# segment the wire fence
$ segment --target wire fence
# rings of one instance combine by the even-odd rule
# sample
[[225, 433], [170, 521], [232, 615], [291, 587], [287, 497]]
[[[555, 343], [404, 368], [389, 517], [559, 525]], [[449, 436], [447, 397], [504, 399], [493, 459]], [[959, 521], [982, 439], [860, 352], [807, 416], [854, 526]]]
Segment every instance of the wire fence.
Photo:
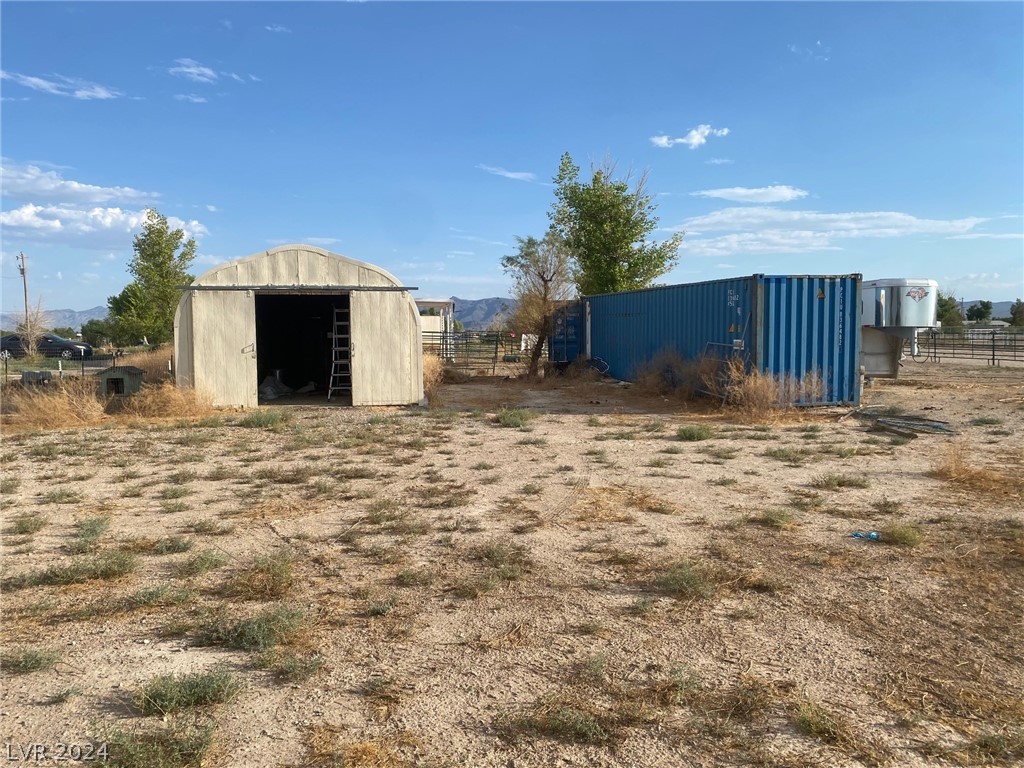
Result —
[[960, 330], [928, 330], [918, 334], [918, 353], [912, 357], [917, 362], [940, 362], [944, 359], [961, 359], [984, 360], [987, 364], [997, 366], [1005, 362], [1024, 362], [1024, 329], [1015, 330], [964, 329]]
[[[39, 381], [45, 378], [60, 378], [64, 375], [82, 376], [96, 374], [109, 368], [132, 367], [131, 358], [125, 355], [114, 353], [112, 354], [95, 354], [89, 357], [67, 359], [46, 357], [21, 357], [3, 358], [2, 363], [4, 381], [19, 377], [26, 381]], [[48, 377], [33, 375], [49, 373]]]

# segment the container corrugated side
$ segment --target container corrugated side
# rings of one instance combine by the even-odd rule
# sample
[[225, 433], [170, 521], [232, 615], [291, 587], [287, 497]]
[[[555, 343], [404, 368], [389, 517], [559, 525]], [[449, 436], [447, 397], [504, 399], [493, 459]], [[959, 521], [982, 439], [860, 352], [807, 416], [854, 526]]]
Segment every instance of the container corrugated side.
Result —
[[624, 380], [631, 380], [662, 353], [675, 352], [685, 359], [696, 359], [707, 356], [723, 359], [737, 355], [748, 361], [754, 338], [755, 277], [738, 278], [586, 297], [590, 315], [584, 321], [589, 324], [590, 356], [607, 362], [609, 375]]
[[[759, 370], [791, 382], [804, 382], [797, 403], [807, 405], [859, 402], [860, 390], [859, 360], [860, 350], [860, 275], [838, 276], [758, 276], [758, 317], [756, 357], [755, 363]], [[821, 387], [810, 386], [815, 377], [820, 377]]]

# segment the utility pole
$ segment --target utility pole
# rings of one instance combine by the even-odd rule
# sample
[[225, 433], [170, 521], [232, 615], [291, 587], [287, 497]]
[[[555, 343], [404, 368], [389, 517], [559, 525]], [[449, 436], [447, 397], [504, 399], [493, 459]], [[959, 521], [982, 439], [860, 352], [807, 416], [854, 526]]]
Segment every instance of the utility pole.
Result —
[[32, 332], [30, 316], [27, 283], [27, 277], [26, 258], [23, 252], [19, 252], [17, 259], [18, 267], [19, 272], [23, 279], [24, 297], [24, 324], [27, 337], [32, 338]]

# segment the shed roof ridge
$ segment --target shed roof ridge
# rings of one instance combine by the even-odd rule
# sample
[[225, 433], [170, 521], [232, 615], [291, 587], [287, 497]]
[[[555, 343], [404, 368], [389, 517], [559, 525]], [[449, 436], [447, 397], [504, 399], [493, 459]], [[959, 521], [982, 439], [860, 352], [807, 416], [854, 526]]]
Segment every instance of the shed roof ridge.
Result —
[[300, 243], [280, 245], [216, 265], [200, 275], [193, 281], [192, 285], [204, 285], [204, 279], [209, 278], [221, 272], [246, 262], [255, 261], [264, 257], [270, 257], [280, 252], [293, 251], [304, 251], [339, 260], [380, 275], [395, 286], [403, 285], [393, 274], [379, 266], [330, 251], [315, 245]]

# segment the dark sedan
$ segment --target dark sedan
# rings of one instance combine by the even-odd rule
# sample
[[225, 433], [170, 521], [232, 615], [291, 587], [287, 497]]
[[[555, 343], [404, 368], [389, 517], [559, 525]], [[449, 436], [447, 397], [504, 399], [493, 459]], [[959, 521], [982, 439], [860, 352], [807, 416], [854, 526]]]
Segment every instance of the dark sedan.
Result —
[[[46, 357], [58, 357], [69, 360], [87, 358], [93, 356], [93, 349], [90, 345], [83, 342], [69, 340], [52, 334], [41, 334], [35, 345], [37, 353]], [[23, 336], [13, 334], [0, 338], [0, 359], [6, 359], [25, 356], [29, 345]]]

